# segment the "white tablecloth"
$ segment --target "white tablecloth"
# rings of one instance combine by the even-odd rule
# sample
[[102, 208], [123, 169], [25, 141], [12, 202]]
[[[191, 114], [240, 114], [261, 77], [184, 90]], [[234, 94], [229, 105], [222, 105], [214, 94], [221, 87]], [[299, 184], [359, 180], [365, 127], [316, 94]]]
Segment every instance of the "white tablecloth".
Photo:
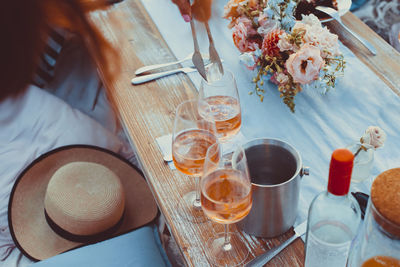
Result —
[[[345, 146], [358, 140], [369, 125], [379, 125], [387, 134], [387, 140], [384, 147], [376, 150], [372, 173], [372, 178], [389, 168], [400, 167], [400, 98], [360, 61], [355, 56], [349, 49], [341, 45], [347, 64], [344, 77], [340, 78], [337, 87], [324, 95], [318, 92], [310, 90], [304, 90], [295, 97], [296, 113], [291, 113], [280, 97], [275, 85], [267, 83], [265, 97], [262, 103], [257, 96], [247, 94], [253, 89], [254, 85], [251, 81], [254, 74], [247, 70], [238, 60], [239, 52], [233, 44], [231, 36], [231, 30], [227, 27], [228, 21], [222, 18], [224, 4], [228, 1], [216, 0], [213, 4], [213, 13], [210, 24], [217, 50], [224, 61], [225, 68], [229, 68], [235, 75], [238, 83], [243, 119], [242, 133], [248, 139], [263, 137], [277, 138], [292, 144], [301, 154], [304, 166], [310, 166], [310, 176], [305, 176], [302, 180], [297, 224], [306, 218], [310, 202], [316, 194], [326, 189], [330, 157], [334, 149]], [[182, 58], [194, 50], [191, 34], [190, 24], [184, 22], [180, 15], [177, 7], [168, 0], [142, 0], [145, 7], [172, 51], [177, 58]], [[208, 53], [208, 41], [204, 25], [196, 24], [201, 49], [203, 53]], [[198, 88], [200, 82], [200, 76], [196, 72], [189, 76]], [[357, 188], [368, 193], [368, 181]]]

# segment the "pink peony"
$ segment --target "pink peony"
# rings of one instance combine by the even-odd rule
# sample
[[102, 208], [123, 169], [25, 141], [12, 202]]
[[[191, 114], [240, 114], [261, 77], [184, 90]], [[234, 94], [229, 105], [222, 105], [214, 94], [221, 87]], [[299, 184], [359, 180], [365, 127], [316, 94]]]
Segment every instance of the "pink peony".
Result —
[[246, 27], [247, 33], [248, 36], [257, 34], [257, 31], [254, 29], [252, 21], [246, 17], [242, 17], [244, 16], [237, 18], [237, 23], [244, 23], [242, 24]]
[[[292, 31], [301, 30], [305, 32], [302, 41], [303, 44], [309, 44], [319, 48], [321, 52], [321, 55], [324, 59], [330, 55], [336, 56], [340, 55], [338, 40], [338, 36], [330, 32], [326, 27], [322, 27], [321, 23], [315, 15], [311, 14], [307, 16], [303, 16], [302, 21], [298, 21], [293, 28]], [[286, 50], [290, 50], [288, 45], [282, 41], [279, 45], [280, 48]]]
[[320, 70], [324, 64], [324, 61], [321, 56], [320, 51], [317, 47], [305, 44], [297, 53], [291, 54], [285, 64], [286, 68], [288, 72], [293, 78], [294, 82], [302, 84], [307, 84], [314, 80], [318, 79]]
[[234, 28], [233, 34], [232, 35], [234, 44], [239, 50], [242, 53], [256, 50], [257, 47], [258, 49], [258, 44], [254, 42], [250, 42], [248, 38], [248, 32], [246, 26], [242, 23], [238, 23]]

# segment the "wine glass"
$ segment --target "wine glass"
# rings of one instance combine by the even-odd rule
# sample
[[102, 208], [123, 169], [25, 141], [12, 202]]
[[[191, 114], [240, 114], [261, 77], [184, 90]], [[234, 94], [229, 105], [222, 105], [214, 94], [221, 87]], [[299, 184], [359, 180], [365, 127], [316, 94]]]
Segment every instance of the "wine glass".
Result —
[[[210, 115], [214, 117], [219, 140], [220, 142], [225, 143], [232, 139], [240, 130], [241, 126], [241, 112], [239, 96], [235, 78], [232, 72], [228, 70], [224, 70], [224, 73], [220, 79], [208, 82], [202, 79], [199, 91], [199, 99], [208, 103], [208, 104], [211, 109], [204, 110], [200, 110], [202, 115]], [[207, 114], [210, 110], [212, 114]]]
[[195, 100], [187, 100], [178, 105], [175, 116], [172, 140], [172, 153], [173, 161], [177, 169], [183, 173], [195, 178], [196, 185], [196, 189], [184, 195], [182, 201], [179, 205], [181, 214], [191, 214], [188, 219], [194, 222], [204, 222], [206, 219], [201, 209], [199, 183], [200, 177], [203, 172], [203, 166], [207, 150], [211, 145], [217, 142], [216, 134], [215, 123], [211, 117], [200, 116], [198, 111], [201, 106], [202, 111], [209, 109], [206, 102]]
[[204, 165], [204, 173], [200, 182], [201, 194], [201, 205], [205, 215], [213, 221], [224, 225], [224, 233], [219, 233], [208, 241], [209, 255], [214, 264], [218, 266], [236, 266], [242, 264], [248, 256], [249, 252], [247, 247], [238, 234], [229, 232], [229, 225], [239, 221], [249, 214], [252, 204], [252, 200], [251, 183], [245, 154], [243, 148], [237, 148], [231, 157], [222, 156], [221, 144], [217, 143], [208, 148]]

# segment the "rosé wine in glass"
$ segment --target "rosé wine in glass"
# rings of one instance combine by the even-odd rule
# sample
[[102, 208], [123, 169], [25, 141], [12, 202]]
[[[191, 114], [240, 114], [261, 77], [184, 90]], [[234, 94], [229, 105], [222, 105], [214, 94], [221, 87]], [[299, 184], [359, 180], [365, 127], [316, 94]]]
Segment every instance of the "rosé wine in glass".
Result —
[[204, 212], [210, 219], [218, 223], [228, 224], [235, 223], [247, 216], [250, 211], [252, 205], [251, 188], [251, 184], [243, 182], [242, 173], [234, 170], [222, 169], [224, 170], [217, 170], [202, 178], [203, 179], [201, 191], [201, 201]]
[[172, 156], [174, 164], [179, 171], [194, 178], [195, 184], [195, 189], [184, 194], [177, 205], [179, 212], [183, 218], [195, 223], [205, 222], [207, 220], [201, 208], [199, 182], [203, 171], [203, 167], [207, 151], [210, 146], [217, 142], [217, 134], [214, 121], [211, 116], [200, 115], [199, 110], [210, 111], [207, 102], [196, 99], [183, 101], [176, 109], [172, 139]]
[[240, 130], [241, 126], [241, 112], [239, 96], [235, 78], [232, 72], [228, 70], [225, 70], [223, 76], [217, 80], [208, 82], [204, 80], [201, 81], [199, 92], [199, 99], [207, 103], [209, 108], [208, 110], [199, 109], [200, 114], [203, 116], [211, 116], [215, 122], [218, 136], [220, 142], [227, 142], [233, 138]]
[[[216, 95], [218, 96], [211, 96], [204, 99], [205, 102], [207, 102], [211, 109], [211, 113], [214, 119], [216, 126], [217, 134], [221, 140], [225, 140], [235, 135], [240, 131], [241, 123], [241, 113], [240, 104], [237, 98], [230, 96]], [[199, 112], [202, 113], [202, 111]]]
[[203, 177], [200, 182], [201, 194], [201, 206], [206, 216], [213, 221], [224, 225], [224, 232], [217, 233], [216, 237], [210, 238], [207, 244], [208, 251], [207, 252], [208, 256], [215, 266], [241, 266], [249, 254], [249, 250], [239, 234], [229, 232], [229, 228], [230, 224], [238, 222], [248, 215], [252, 206], [252, 185], [250, 179], [246, 156], [244, 151], [241, 147], [237, 147], [233, 153], [222, 154], [221, 144], [216, 143], [208, 149], [205, 159]]
[[177, 135], [173, 141], [172, 152], [173, 160], [175, 165], [178, 170], [188, 175], [194, 176], [198, 176], [202, 175], [204, 162], [207, 151], [208, 148], [217, 141], [216, 137], [210, 132], [205, 130], [199, 129], [195, 129], [182, 132]]

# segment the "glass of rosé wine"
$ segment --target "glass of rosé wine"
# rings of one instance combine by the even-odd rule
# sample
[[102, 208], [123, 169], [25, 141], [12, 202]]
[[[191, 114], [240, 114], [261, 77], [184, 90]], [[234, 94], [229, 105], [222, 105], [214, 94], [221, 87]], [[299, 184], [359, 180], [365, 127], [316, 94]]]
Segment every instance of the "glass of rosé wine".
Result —
[[241, 147], [237, 148], [229, 157], [222, 155], [221, 145], [217, 143], [209, 147], [205, 160], [203, 176], [200, 182], [201, 194], [201, 206], [206, 216], [211, 220], [217, 223], [224, 225], [224, 232], [216, 234], [218, 235], [210, 239], [207, 243], [209, 259], [217, 266], [234, 266], [241, 265], [245, 260], [250, 252], [238, 233], [233, 233], [229, 232], [229, 225], [239, 221], [249, 214], [252, 206], [252, 196], [251, 185], [245, 152]]
[[210, 109], [204, 110], [200, 110], [200, 113], [205, 116], [211, 115], [214, 119], [218, 136], [220, 142], [225, 143], [232, 139], [240, 130], [241, 126], [241, 112], [239, 96], [235, 78], [232, 72], [226, 69], [220, 79], [208, 81], [202, 79], [199, 91], [199, 99], [208, 103]]
[[199, 109], [205, 110], [209, 109], [208, 104], [204, 102], [195, 99], [185, 101], [179, 104], [176, 110], [174, 124], [172, 140], [172, 155], [173, 161], [177, 169], [181, 172], [195, 178], [195, 190], [184, 195], [182, 200], [179, 205], [181, 215], [187, 214], [190, 221], [195, 222], [203, 222], [207, 220], [203, 213], [201, 208], [199, 182], [201, 176], [203, 172], [203, 166], [207, 150], [212, 145], [217, 142], [215, 123], [211, 116], [200, 116]]

